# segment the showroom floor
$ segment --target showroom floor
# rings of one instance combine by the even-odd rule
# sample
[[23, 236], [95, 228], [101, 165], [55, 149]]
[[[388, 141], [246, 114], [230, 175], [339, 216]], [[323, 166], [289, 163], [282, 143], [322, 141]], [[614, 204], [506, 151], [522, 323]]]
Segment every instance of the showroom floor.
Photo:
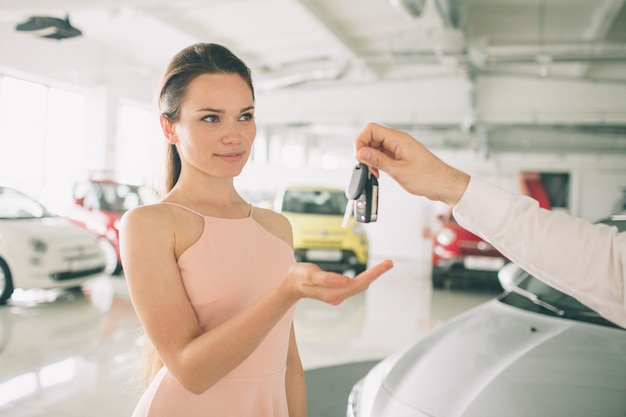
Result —
[[[0, 415], [7, 417], [37, 416], [56, 417], [105, 417], [130, 415], [141, 389], [136, 380], [139, 347], [141, 343], [141, 330], [129, 300], [124, 277], [103, 277], [88, 282], [81, 291], [34, 291], [16, 292], [8, 305], [0, 307]], [[462, 312], [498, 294], [495, 288], [452, 287], [444, 290], [432, 290], [427, 262], [396, 262], [395, 268], [371, 286], [367, 292], [334, 307], [310, 300], [302, 300], [296, 313], [296, 329], [303, 365], [312, 378], [315, 370], [336, 368], [340, 365], [373, 363], [420, 337], [434, 327]], [[310, 392], [308, 397], [314, 398], [321, 393]], [[311, 389], [324, 384], [312, 384]], [[310, 417], [318, 417], [310, 411]]]

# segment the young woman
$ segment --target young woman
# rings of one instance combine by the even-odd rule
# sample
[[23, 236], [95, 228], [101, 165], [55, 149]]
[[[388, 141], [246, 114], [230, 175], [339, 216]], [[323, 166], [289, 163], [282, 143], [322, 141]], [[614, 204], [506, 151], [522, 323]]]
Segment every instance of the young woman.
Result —
[[392, 267], [391, 261], [381, 262], [353, 279], [337, 274], [325, 272], [310, 264], [298, 264], [294, 261], [290, 223], [281, 215], [269, 210], [253, 207], [237, 193], [232, 181], [242, 170], [250, 154], [256, 131], [254, 116], [254, 94], [250, 71], [244, 63], [221, 45], [200, 43], [186, 48], [173, 57], [165, 73], [158, 98], [161, 113], [160, 122], [168, 147], [168, 192], [159, 203], [138, 207], [126, 213], [122, 221], [121, 234], [122, 259], [133, 305], [159, 360], [158, 370], [138, 404], [132, 416], [293, 417], [306, 415], [304, 376], [295, 340], [292, 322], [295, 303], [307, 296], [334, 304], [366, 289], [372, 281]]

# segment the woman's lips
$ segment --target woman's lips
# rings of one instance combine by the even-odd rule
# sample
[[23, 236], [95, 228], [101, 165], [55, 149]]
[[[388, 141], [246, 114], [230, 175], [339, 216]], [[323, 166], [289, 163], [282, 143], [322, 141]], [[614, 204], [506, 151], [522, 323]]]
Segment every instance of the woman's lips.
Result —
[[233, 153], [216, 154], [215, 153], [216, 157], [228, 162], [236, 162], [241, 160], [244, 154], [244, 152], [231, 152]]

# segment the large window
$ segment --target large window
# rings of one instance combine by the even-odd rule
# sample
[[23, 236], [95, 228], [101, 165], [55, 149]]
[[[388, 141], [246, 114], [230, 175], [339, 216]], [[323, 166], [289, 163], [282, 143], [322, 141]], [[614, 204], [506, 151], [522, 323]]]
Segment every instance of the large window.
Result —
[[5, 76], [0, 78], [0, 132], [4, 132], [0, 137], [0, 180], [15, 186], [27, 193], [42, 199], [51, 207], [71, 201], [71, 181], [76, 172], [84, 168], [81, 164], [82, 145], [85, 133], [84, 124], [84, 97], [77, 93]]
[[32, 188], [45, 177], [45, 153], [47, 113], [47, 90], [44, 86], [8, 77], [1, 77], [0, 82], [0, 143], [0, 179], [13, 184], [19, 181], [22, 186]]
[[[67, 210], [72, 201], [73, 184], [93, 172], [106, 169], [111, 176], [134, 182], [150, 182], [157, 172], [157, 168], [161, 160], [162, 136], [158, 130], [158, 121], [145, 106], [126, 103], [120, 106], [116, 115], [115, 141], [107, 145], [103, 140], [103, 133], [86, 121], [91, 119], [86, 110], [89, 104], [86, 94], [0, 75], [0, 133], [0, 183], [7, 183], [40, 200], [52, 211], [61, 213]], [[114, 157], [106, 162], [111, 153]]]
[[86, 165], [85, 151], [86, 131], [84, 123], [85, 117], [85, 109], [84, 97], [80, 94], [55, 88], [48, 88], [48, 116], [46, 125], [45, 168], [45, 180], [43, 184], [42, 196], [51, 209], [60, 209], [71, 202], [72, 183], [76, 180], [76, 175], [89, 169]]
[[133, 182], [140, 182], [151, 185], [160, 179], [163, 162], [163, 151], [165, 144], [165, 140], [160, 130], [158, 119], [148, 108], [133, 104], [124, 104], [119, 109], [117, 117], [117, 126], [115, 152], [115, 172], [126, 177]]

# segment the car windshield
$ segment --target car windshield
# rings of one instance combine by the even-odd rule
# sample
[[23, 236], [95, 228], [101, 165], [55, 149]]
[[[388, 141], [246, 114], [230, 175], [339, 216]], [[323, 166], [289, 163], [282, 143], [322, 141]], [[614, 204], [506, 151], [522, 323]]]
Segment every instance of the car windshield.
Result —
[[343, 215], [347, 203], [347, 199], [344, 193], [340, 191], [318, 190], [287, 190], [284, 195], [282, 207], [282, 211], [285, 212], [326, 215]]
[[605, 325], [613, 327], [617, 326], [603, 318], [596, 312], [578, 301], [572, 297], [559, 291], [524, 271], [521, 278], [518, 282], [515, 289], [510, 292], [506, 292], [499, 297], [500, 302], [530, 311], [553, 316]]
[[27, 219], [49, 217], [50, 213], [38, 202], [24, 194], [14, 189], [6, 187], [0, 187], [0, 219]]

